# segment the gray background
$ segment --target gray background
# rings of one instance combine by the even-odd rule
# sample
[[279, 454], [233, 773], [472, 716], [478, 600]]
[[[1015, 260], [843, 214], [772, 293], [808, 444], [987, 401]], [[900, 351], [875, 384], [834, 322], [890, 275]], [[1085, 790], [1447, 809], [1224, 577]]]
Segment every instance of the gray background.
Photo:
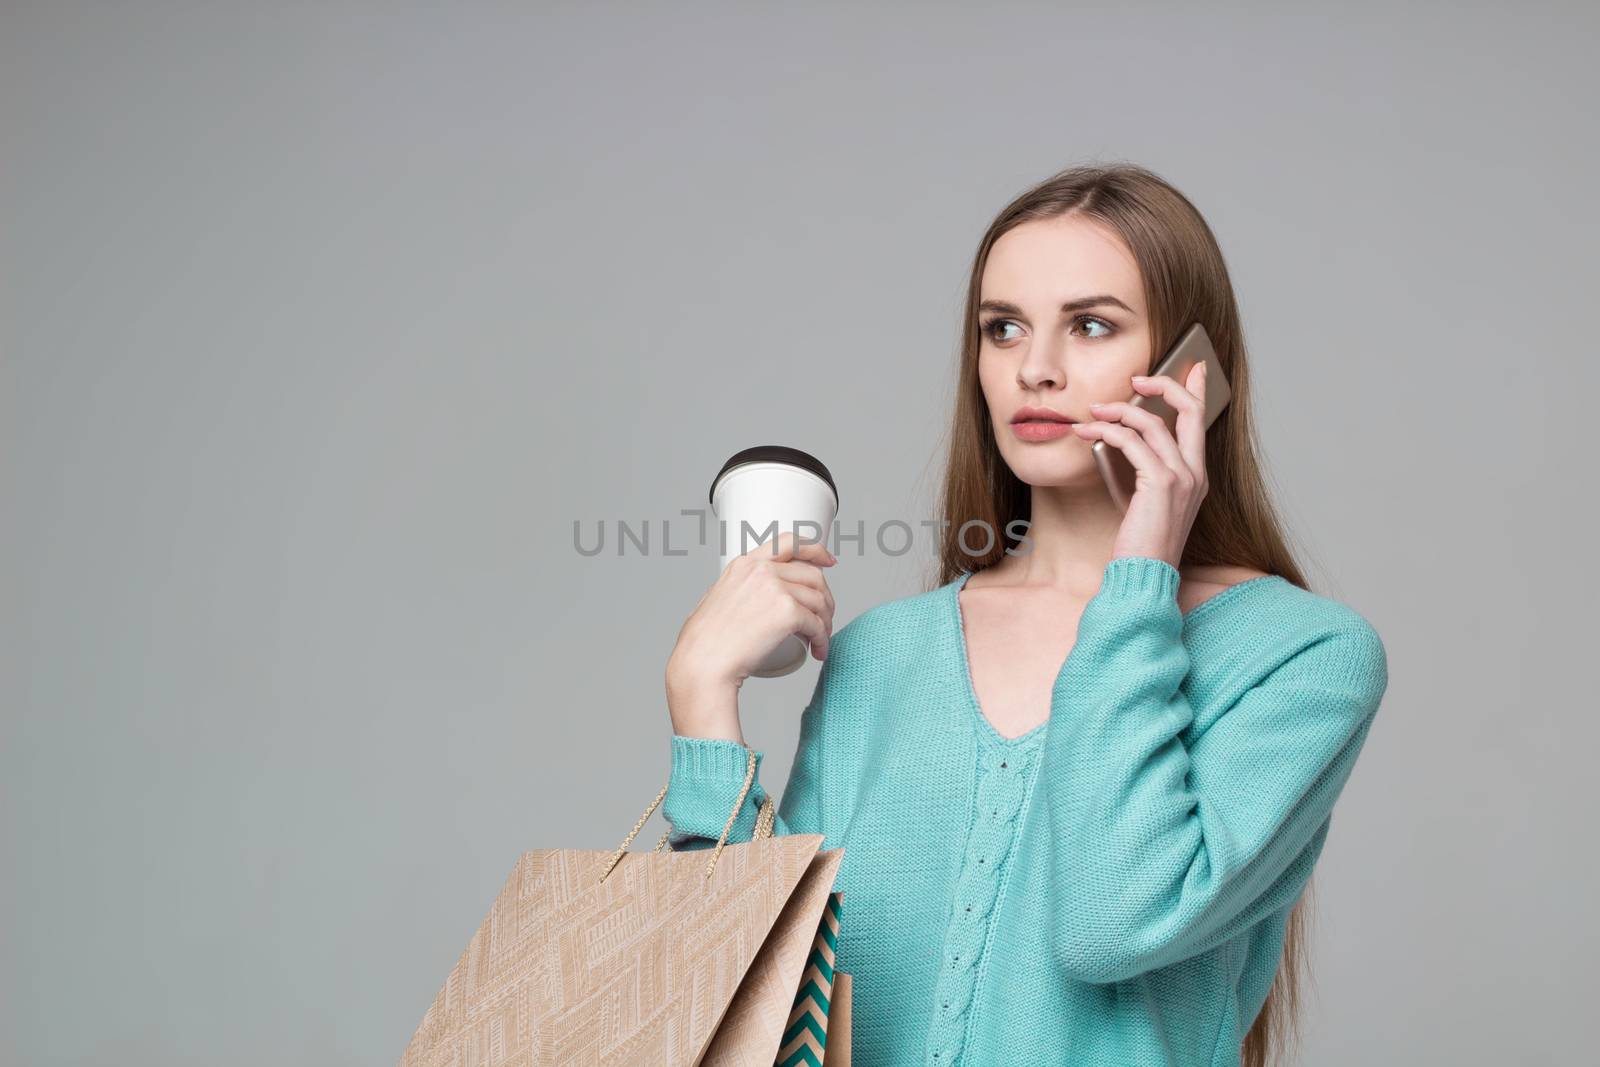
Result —
[[[846, 524], [930, 518], [948, 416], [964, 273], [984, 226], [1010, 196], [1070, 163], [1126, 159], [1152, 166], [1198, 202], [1228, 255], [1252, 347], [1266, 460], [1318, 590], [1360, 609], [1387, 641], [1392, 684], [1316, 875], [1317, 922], [1303, 1064], [1570, 1064], [1591, 1055], [1596, 936], [1593, 480], [1596, 19], [1592, 8], [1352, 7], [1288, 14], [1274, 5], [455, 6], [6, 3], [0, 29], [4, 550], [0, 1052], [7, 1064], [393, 1063], [523, 848], [614, 846], [667, 777], [668, 729], [661, 674], [679, 627], [715, 574], [715, 554], [680, 517], [663, 556], [660, 523], [702, 505], [711, 474], [736, 448], [771, 440], [814, 450], [838, 475]], [[905, 555], [850, 548], [832, 573], [840, 625], [867, 607], [924, 589], [933, 549], [924, 533]], [[786, 679], [749, 684], [743, 718], [775, 793], [784, 782], [816, 662]], [[651, 555], [615, 556], [615, 520], [652, 526]], [[581, 557], [572, 530], [605, 519], [608, 553]]]

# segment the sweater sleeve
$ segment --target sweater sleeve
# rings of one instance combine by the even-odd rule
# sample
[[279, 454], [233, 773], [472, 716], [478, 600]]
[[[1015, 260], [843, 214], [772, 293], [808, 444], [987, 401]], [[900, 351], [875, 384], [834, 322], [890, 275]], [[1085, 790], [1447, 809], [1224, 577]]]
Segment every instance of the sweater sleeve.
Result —
[[1101, 588], [1086, 606], [1061, 680], [1066, 708], [1051, 719], [1018, 853], [1011, 891], [1049, 912], [1031, 916], [1050, 937], [1053, 956], [1066, 973], [1084, 982], [1118, 982], [1210, 950], [1296, 900], [1329, 832], [1333, 804], [1351, 773], [1388, 682], [1384, 646], [1370, 624], [1354, 613], [1305, 629], [1229, 707], [1185, 743], [1195, 713], [1180, 686], [1190, 667], [1176, 595], [1180, 573], [1165, 560], [1117, 556], [1105, 569]]
[[[748, 768], [748, 747], [731, 740], [694, 738], [673, 734], [670, 743], [671, 767], [667, 793], [662, 805], [664, 816], [671, 825], [670, 847], [677, 851], [714, 848], [738, 796]], [[835, 648], [831, 647], [807, 705], [801, 713], [799, 740], [789, 779], [774, 811], [773, 835], [822, 833], [820, 800], [821, 722], [831, 664], [835, 662]], [[761, 752], [757, 750], [755, 777], [726, 840], [729, 844], [752, 839], [756, 817], [766, 793], [760, 781]]]

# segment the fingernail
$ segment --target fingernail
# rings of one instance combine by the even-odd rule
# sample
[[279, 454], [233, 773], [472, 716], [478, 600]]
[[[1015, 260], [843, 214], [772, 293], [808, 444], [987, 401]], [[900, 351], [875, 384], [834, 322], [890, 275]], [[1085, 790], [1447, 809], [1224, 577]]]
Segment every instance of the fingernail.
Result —
[[1132, 378], [1133, 381], [1144, 381], [1148, 380], [1148, 377], [1143, 375], [1134, 375]]

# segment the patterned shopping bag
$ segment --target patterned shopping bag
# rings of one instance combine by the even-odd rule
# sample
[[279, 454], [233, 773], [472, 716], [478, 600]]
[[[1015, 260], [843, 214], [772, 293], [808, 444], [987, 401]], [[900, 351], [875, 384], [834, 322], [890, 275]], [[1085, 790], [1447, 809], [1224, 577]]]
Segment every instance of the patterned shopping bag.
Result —
[[561, 849], [527, 851], [521, 858], [415, 1031], [400, 1061], [401, 1067], [530, 1067], [534, 1065], [739, 1065], [806, 1064], [833, 1067], [848, 1063], [848, 977], [834, 969], [842, 896], [832, 889], [844, 850], [821, 850], [821, 835], [772, 836], [772, 800], [764, 799], [752, 841], [729, 845], [725, 841], [754, 777], [754, 751], [750, 752], [744, 785], [714, 850], [664, 851], [666, 832], [651, 853], [629, 853], [626, 848], [667, 793], [664, 787], [617, 850], [611, 853]]
[[843, 894], [836, 891], [829, 896], [779, 1049], [776, 1067], [817, 1067], [825, 1062], [830, 1067], [848, 1061], [847, 1037], [841, 1034], [837, 1019], [846, 1016], [848, 1009], [848, 975], [835, 975], [834, 964]]

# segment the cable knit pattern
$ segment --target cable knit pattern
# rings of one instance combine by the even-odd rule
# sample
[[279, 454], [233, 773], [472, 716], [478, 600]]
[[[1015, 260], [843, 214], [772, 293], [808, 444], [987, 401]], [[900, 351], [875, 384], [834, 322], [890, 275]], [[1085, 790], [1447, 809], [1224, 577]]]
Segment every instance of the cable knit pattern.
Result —
[[[846, 848], [836, 884], [849, 904], [836, 955], [838, 968], [852, 974], [854, 1060], [862, 1066], [978, 1067], [1011, 1063], [1071, 1063], [1088, 1067], [1230, 1067], [1275, 975], [1287, 917], [1326, 842], [1335, 801], [1352, 771], [1388, 682], [1385, 649], [1374, 628], [1353, 609], [1273, 576], [1246, 580], [1181, 613], [1177, 606], [1178, 571], [1162, 559], [1117, 557], [1079, 620], [1077, 640], [1052, 687], [1050, 720], [1022, 738], [1003, 739], [982, 716], [972, 694], [958, 595], [967, 573], [939, 588], [876, 606], [837, 630], [801, 720], [796, 758], [776, 813], [774, 834], [820, 833], [826, 847]], [[676, 849], [712, 847], [745, 778], [746, 749], [734, 742], [673, 736], [666, 812]], [[728, 840], [749, 841], [764, 790], [758, 773]]]
[[1033, 730], [1016, 744], [1007, 744], [989, 729], [981, 731], [976, 772], [976, 809], [950, 905], [943, 966], [937, 987], [938, 1001], [928, 1035], [925, 1062], [936, 1067], [957, 1063], [970, 1017], [967, 1010], [976, 986], [979, 966], [986, 948], [1000, 888], [1019, 825], [1023, 801], [1030, 784], [1041, 730]]

